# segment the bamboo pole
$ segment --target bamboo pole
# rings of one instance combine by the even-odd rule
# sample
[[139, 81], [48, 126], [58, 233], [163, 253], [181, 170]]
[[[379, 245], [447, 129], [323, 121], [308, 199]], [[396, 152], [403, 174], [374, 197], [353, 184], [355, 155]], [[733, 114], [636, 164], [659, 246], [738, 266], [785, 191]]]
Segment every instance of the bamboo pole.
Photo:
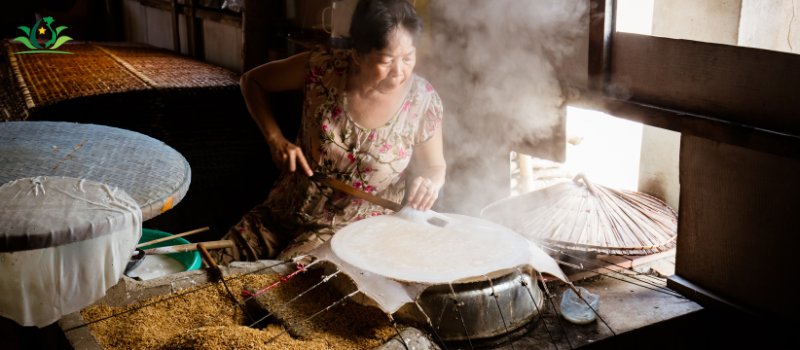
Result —
[[177, 238], [188, 236], [197, 233], [203, 232], [211, 229], [208, 226], [189, 231], [174, 235], [166, 237], [164, 237], [141, 243], [136, 245], [135, 248], [141, 248], [141, 247], [153, 244], [171, 240]]

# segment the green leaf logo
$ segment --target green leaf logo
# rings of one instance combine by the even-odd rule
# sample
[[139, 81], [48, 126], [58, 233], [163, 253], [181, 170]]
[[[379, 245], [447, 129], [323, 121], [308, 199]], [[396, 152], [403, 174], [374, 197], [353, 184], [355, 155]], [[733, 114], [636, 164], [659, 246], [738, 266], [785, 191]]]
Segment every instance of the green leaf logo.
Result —
[[36, 47], [32, 46], [28, 38], [26, 37], [21, 36], [14, 39], [12, 40], [17, 41], [23, 43], [25, 46], [32, 50], [36, 49], [34, 48]]
[[28, 27], [24, 26], [21, 26], [17, 28], [21, 30], [26, 34], [24, 35], [29, 36], [30, 34], [30, 29]]
[[71, 37], [67, 36], [62, 36], [61, 38], [60, 36], [52, 47], [50, 47], [51, 50], [55, 50], [56, 49], [63, 44], [68, 41], [73, 40]]
[[[22, 43], [30, 50], [14, 52], [17, 54], [48, 53], [57, 54], [72, 54], [71, 52], [55, 50], [65, 43], [74, 39], [68, 36], [59, 36], [63, 30], [67, 29], [67, 26], [60, 26], [54, 29], [51, 26], [54, 21], [52, 17], [48, 16], [40, 19], [30, 28], [23, 26], [17, 27], [26, 34], [13, 40]], [[50, 39], [42, 45], [37, 39], [37, 32], [40, 34], [50, 33]]]

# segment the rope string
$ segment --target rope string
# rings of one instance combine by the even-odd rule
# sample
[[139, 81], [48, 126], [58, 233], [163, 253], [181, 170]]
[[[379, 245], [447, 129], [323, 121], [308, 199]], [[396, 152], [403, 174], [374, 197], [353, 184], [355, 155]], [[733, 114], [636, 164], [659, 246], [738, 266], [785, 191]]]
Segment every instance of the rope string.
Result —
[[[78, 325], [65, 330], [64, 333], [66, 333], [82, 328], [86, 327], [92, 324], [113, 318], [139, 310], [143, 308], [151, 306], [194, 293], [218, 285], [214, 283], [208, 283], [208, 284], [192, 289], [187, 290], [183, 292], [176, 293], [171, 296], [145, 304], [130, 308], [126, 310]], [[254, 274], [281, 265], [287, 264], [289, 262], [280, 262], [275, 264], [263, 267], [250, 272], [241, 274], [227, 279], [229, 281], [237, 280], [248, 275]]]
[[305, 272], [306, 268], [302, 263], [298, 263], [295, 271], [287, 275], [283, 276], [277, 281], [253, 293], [245, 289], [242, 290], [242, 296], [249, 298], [254, 298], [259, 296], [271, 289], [283, 283], [288, 281], [300, 273]]

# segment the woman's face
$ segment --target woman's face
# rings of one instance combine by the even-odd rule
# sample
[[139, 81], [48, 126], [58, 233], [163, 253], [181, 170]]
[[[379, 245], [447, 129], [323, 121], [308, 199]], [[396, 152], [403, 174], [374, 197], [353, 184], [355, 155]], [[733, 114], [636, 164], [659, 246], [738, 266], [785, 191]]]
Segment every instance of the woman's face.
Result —
[[375, 50], [365, 55], [361, 56], [361, 68], [367, 79], [367, 84], [372, 85], [381, 92], [390, 92], [402, 86], [412, 74], [416, 61], [416, 50], [412, 36], [407, 30], [400, 26], [389, 34], [387, 43], [387, 47], [382, 50]]

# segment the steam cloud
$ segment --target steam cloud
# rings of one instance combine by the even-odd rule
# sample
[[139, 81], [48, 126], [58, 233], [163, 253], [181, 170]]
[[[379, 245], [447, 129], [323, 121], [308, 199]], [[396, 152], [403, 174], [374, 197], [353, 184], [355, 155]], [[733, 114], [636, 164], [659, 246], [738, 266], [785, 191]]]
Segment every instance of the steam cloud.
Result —
[[[448, 162], [448, 183], [442, 198], [446, 211], [473, 214], [490, 202], [508, 195], [508, 153], [519, 144], [551, 137], [565, 114], [563, 77], [585, 72], [587, 65], [564, 64], [575, 59], [576, 48], [587, 45], [588, 8], [585, 0], [478, 0], [446, 1], [430, 1], [430, 42], [426, 45], [419, 69], [422, 75], [429, 79], [442, 97], [445, 109], [445, 155]], [[504, 163], [506, 168], [497, 168]]]

